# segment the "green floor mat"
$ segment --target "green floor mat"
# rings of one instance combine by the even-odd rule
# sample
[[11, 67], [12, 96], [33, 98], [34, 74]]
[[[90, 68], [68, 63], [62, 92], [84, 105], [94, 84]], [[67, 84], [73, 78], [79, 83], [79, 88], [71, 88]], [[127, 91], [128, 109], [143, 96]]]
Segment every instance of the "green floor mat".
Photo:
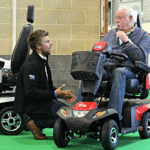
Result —
[[[103, 148], [100, 142], [94, 139], [88, 138], [83, 137], [83, 138], [71, 139], [67, 147], [65, 148], [58, 148], [55, 144], [53, 140], [53, 129], [44, 129], [43, 132], [44, 133], [48, 136], [48, 139], [44, 140], [35, 140], [32, 135], [30, 131], [24, 131], [20, 134], [15, 136], [2, 135], [4, 134], [0, 133], [0, 149], [3, 150], [63, 150], [103, 150]], [[124, 135], [123, 137], [119, 135], [119, 139], [118, 144], [116, 150], [129, 150], [133, 149], [140, 150], [150, 150], [150, 139], [142, 140], [140, 138], [138, 132], [134, 133], [132, 133]]]

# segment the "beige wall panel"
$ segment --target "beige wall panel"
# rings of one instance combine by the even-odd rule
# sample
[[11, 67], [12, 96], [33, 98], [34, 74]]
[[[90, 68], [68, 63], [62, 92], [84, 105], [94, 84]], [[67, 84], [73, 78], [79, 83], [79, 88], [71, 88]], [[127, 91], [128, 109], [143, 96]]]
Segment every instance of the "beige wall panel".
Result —
[[12, 25], [10, 24], [0, 24], [0, 38], [12, 38]]
[[[16, 38], [18, 39], [19, 36], [22, 30], [23, 26], [28, 24], [29, 23], [21, 24], [20, 23], [16, 25]], [[43, 29], [42, 26], [42, 25], [31, 24], [33, 25], [33, 31], [36, 30]]]
[[0, 0], [0, 7], [7, 7], [8, 8], [12, 7], [12, 1], [14, 0]]
[[22, 23], [27, 24], [27, 9], [17, 9], [16, 16], [16, 22], [18, 23]]
[[68, 9], [66, 10], [62, 9], [58, 11], [58, 16], [57, 23], [60, 24], [85, 24], [85, 11], [83, 10], [72, 10]]
[[86, 10], [86, 24], [99, 24], [99, 11]]
[[66, 9], [71, 8], [71, 0], [43, 0], [43, 8], [50, 9]]
[[58, 40], [57, 43], [57, 54], [60, 55], [72, 55], [73, 52], [78, 51], [85, 51], [85, 41], [83, 40]]
[[[57, 20], [57, 14], [58, 14], [57, 10], [49, 10], [39, 9], [35, 9], [34, 23], [37, 24], [56, 24]], [[17, 23], [27, 23], [26, 16], [27, 18], [27, 9], [17, 9]]]
[[1, 40], [0, 38], [0, 55], [11, 55], [12, 53], [12, 40], [10, 39], [6, 39], [2, 38]]
[[72, 0], [72, 8], [77, 9], [91, 9], [98, 10], [99, 8], [99, 0]]
[[49, 38], [52, 39], [70, 39], [71, 37], [71, 26], [67, 25], [43, 25], [43, 29], [49, 32]]
[[[99, 25], [98, 27], [99, 21], [99, 0], [23, 0], [17, 0], [17, 22], [16, 37], [17, 39], [24, 25], [28, 24], [26, 20], [27, 10], [27, 6], [32, 3], [35, 7], [35, 13], [33, 27], [34, 31], [39, 29], [48, 31], [50, 33], [49, 38], [54, 44], [52, 48], [52, 55], [71, 55], [73, 51], [90, 50], [94, 43], [98, 41], [99, 37]], [[12, 27], [13, 15], [12, 17], [13, 0], [0, 0], [0, 6], [8, 8], [0, 8], [0, 14], [2, 14], [0, 18], [0, 38], [8, 39], [10, 38], [12, 40]], [[11, 47], [12, 45], [12, 41], [9, 45]], [[11, 53], [8, 49], [6, 52]]]
[[86, 40], [86, 50], [92, 50], [92, 49], [95, 43], [96, 45], [96, 42], [99, 42], [98, 38], [97, 40]]
[[12, 23], [13, 17], [12, 12], [14, 11], [12, 9], [4, 8], [0, 8], [0, 15], [1, 13], [0, 18], [0, 23]]
[[97, 25], [73, 25], [72, 28], [72, 39], [99, 39], [99, 26]]
[[40, 24], [56, 24], [57, 22], [57, 16], [58, 12], [57, 11], [59, 10], [50, 10], [40, 9], [36, 9], [35, 12], [35, 18], [34, 16], [35, 20], [35, 23]]
[[38, 30], [45, 30], [42, 24], [34, 24], [33, 22], [32, 26], [33, 24], [33, 31]]
[[41, 3], [42, 0], [16, 0], [17, 2], [17, 8], [27, 8], [28, 5], [34, 5], [36, 9], [37, 8], [41, 8], [42, 4], [42, 1]]

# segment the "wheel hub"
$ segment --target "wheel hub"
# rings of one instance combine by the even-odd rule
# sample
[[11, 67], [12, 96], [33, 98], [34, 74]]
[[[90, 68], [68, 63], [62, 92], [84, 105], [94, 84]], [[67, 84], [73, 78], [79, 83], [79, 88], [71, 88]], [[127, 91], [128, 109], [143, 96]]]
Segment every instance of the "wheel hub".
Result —
[[8, 131], [15, 131], [20, 127], [21, 123], [21, 118], [19, 114], [12, 114], [12, 111], [8, 111], [4, 113], [1, 119], [1, 123], [3, 128]]
[[115, 127], [114, 127], [111, 129], [110, 136], [111, 143], [115, 143], [117, 140], [117, 132]]
[[150, 134], [150, 119], [148, 119], [147, 124], [147, 130]]
[[8, 118], [10, 119], [8, 120], [10, 124], [14, 124], [15, 122], [16, 121], [12, 118]]

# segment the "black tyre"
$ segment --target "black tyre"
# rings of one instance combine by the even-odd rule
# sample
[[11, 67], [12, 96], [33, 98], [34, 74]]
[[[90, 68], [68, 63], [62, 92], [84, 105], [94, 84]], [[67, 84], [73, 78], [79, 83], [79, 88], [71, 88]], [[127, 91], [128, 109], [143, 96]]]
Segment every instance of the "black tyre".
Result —
[[143, 130], [141, 131], [139, 131], [139, 136], [140, 134], [141, 139], [146, 139], [150, 137], [150, 113], [148, 112], [146, 112], [143, 116], [141, 122], [142, 127], [143, 125]]
[[65, 120], [63, 120], [60, 118], [56, 120], [53, 131], [53, 136], [55, 144], [60, 148], [65, 147], [67, 146], [70, 140], [68, 137], [68, 133], [67, 130], [68, 130], [66, 125], [64, 121]]
[[103, 146], [105, 150], [114, 150], [117, 145], [118, 139], [118, 126], [116, 122], [117, 121], [111, 120], [113, 119], [109, 119], [105, 121], [102, 126], [101, 133], [101, 138], [102, 146]]
[[21, 133], [25, 126], [25, 115], [21, 114], [13, 114], [13, 108], [14, 107], [11, 106], [7, 107], [1, 110], [0, 113], [0, 130], [3, 134], [10, 135], [16, 135], [20, 133]]

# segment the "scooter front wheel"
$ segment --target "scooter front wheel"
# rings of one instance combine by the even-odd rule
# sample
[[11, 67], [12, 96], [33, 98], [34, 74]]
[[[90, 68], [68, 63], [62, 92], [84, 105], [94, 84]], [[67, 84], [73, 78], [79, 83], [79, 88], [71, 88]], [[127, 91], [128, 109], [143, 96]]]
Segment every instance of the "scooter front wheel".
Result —
[[117, 145], [118, 139], [118, 126], [115, 120], [111, 119], [109, 119], [105, 121], [102, 126], [101, 133], [101, 138], [102, 146], [103, 146], [105, 150], [114, 150]]
[[66, 125], [63, 119], [60, 118], [56, 120], [53, 131], [53, 136], [55, 144], [60, 148], [66, 147], [68, 144], [70, 140], [68, 136], [68, 130]]

